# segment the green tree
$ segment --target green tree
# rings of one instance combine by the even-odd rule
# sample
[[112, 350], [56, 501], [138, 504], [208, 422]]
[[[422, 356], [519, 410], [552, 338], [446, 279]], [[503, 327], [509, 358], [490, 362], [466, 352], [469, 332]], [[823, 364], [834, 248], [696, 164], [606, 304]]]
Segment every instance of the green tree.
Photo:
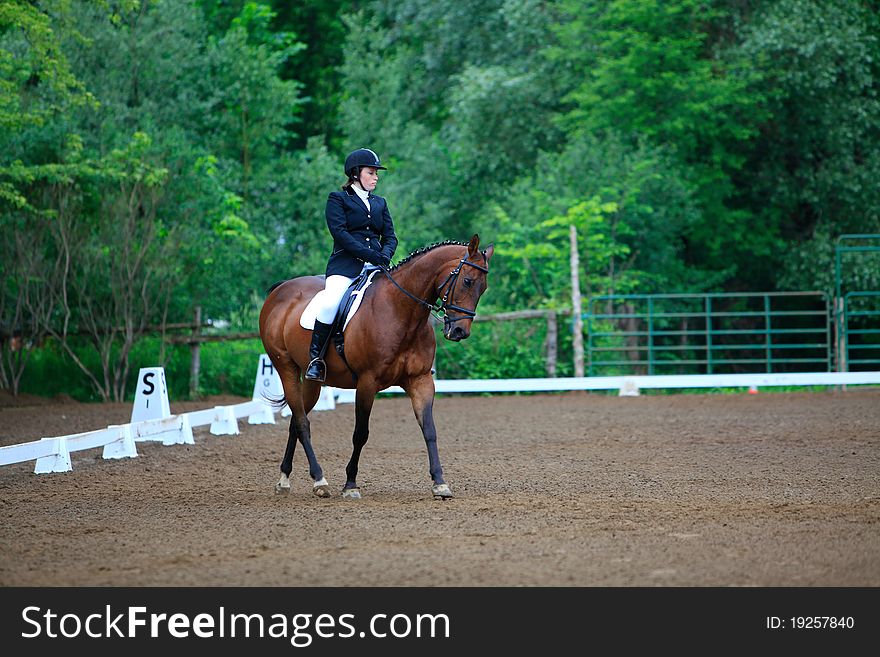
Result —
[[[303, 51], [287, 60], [282, 67], [281, 75], [284, 80], [295, 80], [302, 84], [301, 92], [303, 96], [298, 134], [292, 143], [296, 150], [309, 150], [307, 139], [313, 137], [320, 137], [327, 146], [337, 150], [345, 149], [338, 125], [339, 104], [343, 94], [342, 79], [340, 68], [344, 58], [345, 28], [342, 18], [351, 13], [360, 4], [347, 0], [303, 0], [293, 3], [282, 0], [273, 0], [272, 5], [276, 15], [273, 21], [274, 29], [292, 32], [306, 45]], [[361, 50], [365, 61], [369, 62], [375, 58], [372, 48], [368, 45]]]
[[94, 99], [74, 73], [62, 48], [63, 38], [79, 36], [71, 23], [68, 3], [60, 0], [43, 3], [39, 6], [20, 0], [10, 0], [0, 5], [0, 152], [0, 208], [21, 208], [27, 206], [27, 199], [20, 189], [42, 175], [40, 167], [45, 161], [31, 161], [23, 157], [18, 144], [20, 134], [30, 128], [44, 125], [54, 117], [74, 106], [94, 106]]
[[79, 36], [71, 19], [69, 3], [51, 1], [37, 4], [14, 0], [0, 4], [0, 231], [4, 236], [0, 250], [0, 388], [10, 388], [15, 395], [32, 350], [40, 345], [50, 311], [46, 276], [53, 263], [44, 261], [43, 248], [47, 239], [49, 216], [34, 204], [34, 191], [54, 181], [83, 173], [78, 164], [68, 165], [60, 162], [57, 153], [76, 143], [76, 139], [54, 134], [54, 145], [44, 138], [31, 143], [28, 137], [40, 132], [73, 107], [95, 107], [95, 100], [75, 74], [62, 47], [64, 38]]
[[[338, 169], [341, 173], [344, 156], [354, 148], [369, 147], [379, 153], [389, 171], [382, 172], [377, 193], [387, 197], [400, 241], [398, 255], [442, 239], [460, 239], [461, 228], [454, 207], [461, 195], [460, 183], [454, 178], [450, 150], [431, 129], [413, 113], [413, 78], [418, 76], [413, 68], [415, 53], [405, 44], [391, 44], [391, 33], [374, 17], [359, 14], [345, 20], [349, 29], [345, 61], [342, 69], [344, 93], [340, 106], [340, 128], [346, 135], [344, 150], [338, 155]], [[371, 42], [372, 55], [381, 66], [364, 67], [362, 51], [356, 44]]]
[[[407, 217], [406, 229], [401, 231], [402, 248], [444, 239], [465, 239], [474, 232], [486, 232], [486, 226], [477, 225], [479, 211], [488, 200], [503, 196], [518, 177], [528, 175], [543, 148], [559, 147], [560, 134], [550, 121], [558, 96], [550, 84], [552, 68], [540, 55], [540, 49], [549, 36], [546, 6], [534, 0], [500, 0], [442, 5], [421, 0], [394, 3], [374, 3], [359, 14], [347, 17], [348, 36], [343, 74], [344, 95], [340, 107], [341, 126], [348, 138], [346, 149], [370, 144], [394, 165], [382, 186], [398, 215]], [[365, 67], [361, 44], [369, 42], [377, 65]]]
[[[241, 15], [224, 38], [211, 40], [201, 24], [200, 11], [185, 3], [132, 2], [114, 4], [109, 15], [89, 3], [70, 6], [70, 20], [83, 27], [78, 35], [65, 33], [58, 43], [73, 76], [81, 81], [101, 103], [70, 103], [8, 135], [4, 130], [10, 171], [29, 167], [16, 189], [24, 200], [17, 212], [2, 215], [3, 227], [22, 227], [41, 250], [49, 275], [40, 287], [14, 280], [24, 269], [11, 265], [2, 267], [4, 301], [0, 306], [11, 322], [34, 327], [41, 321], [102, 398], [120, 399], [125, 393], [129, 355], [148, 324], [189, 318], [193, 305], [203, 305], [208, 317], [229, 317], [240, 305], [251, 302], [254, 290], [265, 285], [265, 268], [278, 269], [285, 246], [275, 212], [280, 201], [290, 206], [296, 191], [282, 184], [289, 172], [280, 169], [298, 102], [297, 83], [280, 81], [277, 69], [299, 46], [286, 35], [269, 35], [271, 15], [259, 10]], [[38, 287], [51, 296], [55, 313], [20, 319], [21, 297]], [[91, 337], [93, 349], [82, 351], [82, 334]]]
[[[878, 84], [880, 73], [880, 15], [866, 4], [841, 0], [786, 0], [763, 4], [744, 30], [740, 53], [764, 66], [772, 116], [761, 125], [761, 134], [741, 179], [741, 197], [763, 225], [779, 225], [784, 242], [773, 260], [779, 272], [779, 284], [787, 289], [823, 289], [832, 292], [834, 246], [838, 236], [845, 233], [880, 233], [880, 134]], [[880, 271], [864, 272], [862, 286], [880, 288]]]
[[[718, 284], [722, 275], [686, 266], [687, 237], [692, 223], [701, 219], [692, 188], [685, 181], [673, 155], [644, 141], [634, 147], [625, 139], [610, 133], [601, 138], [586, 136], [573, 140], [561, 153], [544, 153], [533, 176], [521, 179], [501, 202], [496, 202], [481, 214], [483, 224], [497, 225], [498, 261], [493, 264], [493, 278], [504, 282], [493, 287], [493, 298], [506, 308], [541, 305], [568, 284], [567, 261], [555, 262], [559, 250], [548, 250], [547, 219], [567, 216], [572, 212], [579, 217], [602, 218], [601, 226], [585, 221], [578, 227], [582, 238], [600, 234], [606, 246], [586, 251], [580, 257], [586, 266], [585, 293], [633, 292], [702, 291]], [[584, 214], [583, 210], [572, 211], [585, 203], [613, 204], [616, 210]]]
[[241, 177], [239, 185], [243, 196], [248, 198], [250, 179], [255, 175], [256, 166], [271, 166], [271, 160], [291, 136], [291, 126], [295, 123], [299, 106], [302, 102], [299, 96], [300, 83], [279, 78], [280, 67], [304, 45], [295, 41], [292, 34], [284, 35], [268, 32], [268, 25], [273, 15], [268, 9], [258, 13], [249, 2], [242, 15], [234, 20], [230, 28], [223, 36], [210, 38], [208, 61], [211, 67], [212, 102], [202, 122], [211, 127], [215, 154], [238, 163]]
[[[207, 19], [209, 33], [215, 36], [225, 35], [235, 21], [244, 14], [265, 14], [271, 7], [271, 21], [261, 32], [265, 43], [277, 42], [285, 35], [294, 35], [304, 46], [281, 65], [280, 76], [283, 80], [293, 80], [301, 84], [301, 105], [299, 109], [299, 132], [290, 135], [289, 147], [296, 151], [308, 149], [307, 140], [311, 137], [320, 137], [327, 146], [343, 149], [338, 128], [338, 108], [342, 92], [341, 76], [339, 68], [343, 61], [346, 32], [342, 17], [352, 12], [357, 5], [349, 0], [300, 0], [296, 2], [281, 0], [259, 3], [246, 0], [197, 0]], [[363, 54], [369, 61], [371, 50], [368, 46]]]
[[[46, 331], [58, 341], [105, 401], [123, 401], [125, 394], [131, 349], [145, 332], [150, 321], [161, 315], [175, 283], [173, 263], [176, 234], [158, 221], [157, 213], [168, 177], [168, 170], [149, 162], [149, 138], [142, 133], [136, 133], [129, 147], [111, 152], [92, 189], [97, 195], [98, 212], [93, 215], [81, 212], [61, 213], [56, 216], [54, 247], [59, 259], [67, 264], [59, 280], [53, 281], [55, 302], [63, 316], [61, 324], [50, 323]], [[94, 372], [75, 349], [73, 328], [86, 335], [98, 354], [100, 371]]]
[[548, 57], [569, 72], [571, 90], [566, 99], [572, 105], [560, 122], [571, 135], [612, 131], [628, 136], [633, 142], [643, 138], [673, 153], [693, 187], [704, 219], [690, 225], [688, 263], [705, 268], [721, 268], [721, 262], [732, 261], [741, 267], [739, 273], [747, 279], [750, 271], [744, 266], [758, 256], [767, 257], [779, 240], [776, 226], [755, 226], [749, 213], [736, 205], [735, 182], [762, 122], [768, 115], [766, 94], [759, 85], [761, 72], [735, 50], [724, 48], [725, 42], [716, 35], [725, 34], [731, 18], [723, 2], [707, 3], [700, 0], [665, 1], [615, 0], [611, 2], [562, 2], [560, 20], [555, 29], [560, 45], [547, 50]]

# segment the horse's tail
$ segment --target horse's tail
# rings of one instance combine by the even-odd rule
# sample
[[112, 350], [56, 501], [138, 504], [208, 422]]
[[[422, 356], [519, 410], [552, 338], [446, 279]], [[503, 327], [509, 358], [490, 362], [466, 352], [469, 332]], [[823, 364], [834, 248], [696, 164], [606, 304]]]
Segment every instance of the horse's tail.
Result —
[[264, 392], [261, 395], [264, 401], [270, 405], [275, 411], [281, 410], [287, 403], [286, 397], [283, 394], [279, 397], [268, 395]]

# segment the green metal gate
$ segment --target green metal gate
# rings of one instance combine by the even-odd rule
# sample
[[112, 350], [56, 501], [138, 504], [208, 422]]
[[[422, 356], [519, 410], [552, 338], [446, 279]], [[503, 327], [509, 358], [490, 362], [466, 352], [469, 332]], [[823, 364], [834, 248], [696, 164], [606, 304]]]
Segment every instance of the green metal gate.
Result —
[[880, 365], [880, 292], [850, 292], [844, 296], [843, 329], [843, 342], [845, 351], [842, 365], [845, 371], [875, 371]]
[[696, 374], [765, 372], [831, 371], [832, 361], [831, 305], [827, 295], [821, 292], [792, 292], [788, 293], [748, 293], [637, 295], [611, 295], [590, 298], [585, 316], [587, 375], [660, 374]]
[[843, 292], [843, 256], [847, 254], [871, 254], [880, 255], [880, 234], [846, 234], [838, 237], [835, 249], [835, 300], [836, 370], [842, 372], [871, 370], [880, 365], [880, 291], [857, 291]]

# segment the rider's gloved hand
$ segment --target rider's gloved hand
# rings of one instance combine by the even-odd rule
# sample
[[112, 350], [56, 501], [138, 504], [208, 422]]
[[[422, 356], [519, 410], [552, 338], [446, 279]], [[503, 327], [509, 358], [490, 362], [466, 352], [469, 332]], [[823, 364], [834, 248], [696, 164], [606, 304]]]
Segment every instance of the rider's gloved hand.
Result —
[[367, 250], [364, 254], [362, 259], [366, 262], [376, 266], [380, 266], [382, 259], [382, 254], [371, 250]]

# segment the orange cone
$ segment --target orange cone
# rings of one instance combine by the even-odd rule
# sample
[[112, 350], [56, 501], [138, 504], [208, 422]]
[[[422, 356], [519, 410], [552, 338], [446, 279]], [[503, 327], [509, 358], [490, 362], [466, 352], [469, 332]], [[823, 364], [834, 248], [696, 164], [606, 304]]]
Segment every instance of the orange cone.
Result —
[[749, 387], [748, 394], [758, 394], [758, 390], [757, 386], [753, 385]]

